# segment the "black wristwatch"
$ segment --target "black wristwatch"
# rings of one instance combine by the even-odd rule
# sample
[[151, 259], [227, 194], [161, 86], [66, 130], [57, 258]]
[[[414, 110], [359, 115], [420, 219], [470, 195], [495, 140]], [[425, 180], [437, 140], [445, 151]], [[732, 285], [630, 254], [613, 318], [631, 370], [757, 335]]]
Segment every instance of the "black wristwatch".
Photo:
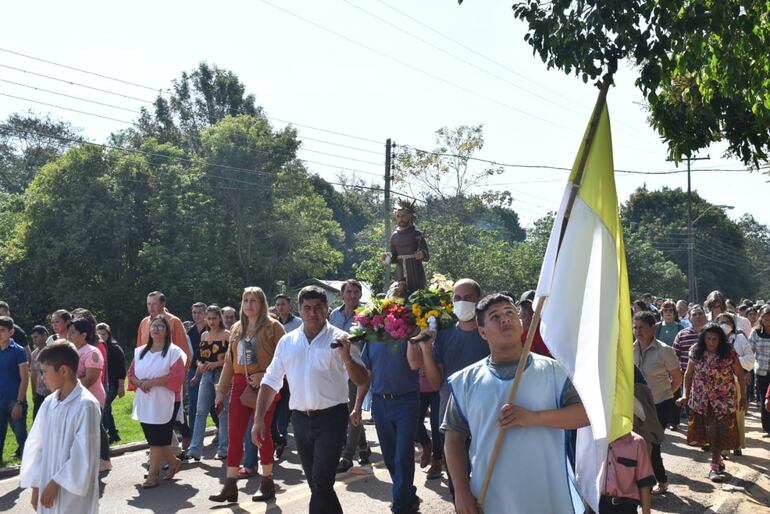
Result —
[[27, 406], [27, 401], [25, 400], [17, 400], [16, 403], [17, 405], [26, 406]]

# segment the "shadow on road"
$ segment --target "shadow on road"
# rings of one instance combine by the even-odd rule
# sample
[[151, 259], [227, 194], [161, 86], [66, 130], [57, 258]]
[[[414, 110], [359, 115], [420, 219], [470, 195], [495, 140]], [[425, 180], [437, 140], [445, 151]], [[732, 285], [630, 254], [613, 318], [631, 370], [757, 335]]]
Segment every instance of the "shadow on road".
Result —
[[126, 502], [129, 506], [144, 509], [157, 513], [163, 513], [174, 512], [186, 508], [190, 508], [196, 506], [189, 500], [198, 493], [198, 489], [188, 484], [181, 483], [177, 480], [171, 481], [162, 481], [159, 487], [147, 490], [142, 489], [140, 485], [136, 485], [137, 494]]
[[[16, 488], [1, 496], [0, 497], [0, 512], [10, 512], [16, 505], [21, 494], [23, 490], [19, 487]], [[32, 510], [30, 504], [30, 511]]]

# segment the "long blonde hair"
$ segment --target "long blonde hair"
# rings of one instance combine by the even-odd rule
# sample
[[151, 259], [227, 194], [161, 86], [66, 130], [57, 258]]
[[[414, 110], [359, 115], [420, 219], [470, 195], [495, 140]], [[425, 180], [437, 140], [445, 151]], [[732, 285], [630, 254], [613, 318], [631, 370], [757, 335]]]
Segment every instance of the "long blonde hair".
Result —
[[259, 306], [256, 323], [256, 331], [258, 332], [263, 327], [269, 325], [268, 306], [266, 295], [260, 287], [249, 286], [244, 289], [242, 296], [239, 321], [234, 324], [231, 328], [231, 341], [238, 341], [244, 336], [245, 332], [248, 328], [248, 319], [243, 310], [243, 303], [247, 296], [253, 296], [257, 299]]

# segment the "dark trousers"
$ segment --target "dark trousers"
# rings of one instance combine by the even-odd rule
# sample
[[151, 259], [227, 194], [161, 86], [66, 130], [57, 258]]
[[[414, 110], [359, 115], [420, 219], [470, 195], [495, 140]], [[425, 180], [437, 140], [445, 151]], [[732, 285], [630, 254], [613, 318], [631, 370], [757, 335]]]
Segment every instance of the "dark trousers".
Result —
[[20, 454], [23, 454], [23, 449], [27, 436], [26, 422], [28, 407], [23, 404], [21, 417], [17, 420], [12, 420], [12, 412], [16, 404], [16, 397], [6, 400], [0, 400], [0, 462], [2, 459], [4, 445], [8, 426], [9, 424], [16, 438]]
[[373, 393], [372, 400], [372, 413], [384, 461], [393, 482], [392, 491], [393, 500], [392, 511], [398, 513], [407, 509], [416, 502], [416, 489], [414, 485], [414, 473], [415, 469], [414, 452], [414, 444], [420, 404], [418, 391], [393, 398], [388, 398]]
[[[668, 482], [665, 468], [663, 464], [660, 444], [652, 444], [651, 461], [654, 474], [658, 483], [666, 483]], [[673, 411], [674, 402], [673, 398], [671, 399], [665, 400], [655, 405], [658, 418], [661, 425], [664, 429], [669, 426], [671, 415]]]
[[602, 496], [600, 500], [599, 509], [599, 514], [636, 514], [638, 511], [638, 503], [637, 503], [630, 499], [618, 505], [613, 505], [610, 498], [606, 496]]
[[272, 418], [271, 429], [272, 436], [275, 446], [286, 445], [287, 441], [286, 436], [287, 436], [290, 413], [289, 407], [290, 391], [287, 383], [284, 384], [280, 391], [280, 398], [276, 405], [275, 411]]
[[345, 440], [346, 428], [348, 420], [348, 409], [345, 403], [308, 415], [299, 411], [292, 411], [291, 423], [294, 429], [294, 437], [297, 449], [306, 478], [311, 490], [309, 514], [342, 514], [342, 508], [334, 489], [337, 466]]
[[[440, 399], [438, 391], [433, 392], [420, 392], [420, 405], [418, 417], [416, 440], [422, 445], [433, 442], [432, 449], [432, 457], [437, 460], [443, 458], [443, 453], [440, 429], [439, 410]], [[429, 436], [424, 423], [424, 419], [429, 406], [430, 408], [430, 420], [431, 434]]]
[[35, 419], [38, 412], [42, 404], [46, 397], [47, 396], [40, 395], [36, 393], [35, 393], [33, 397], [33, 420]]
[[[349, 422], [347, 429], [346, 443], [342, 453], [342, 458], [352, 462], [356, 451], [366, 451], [367, 445], [364, 423], [360, 423], [358, 427]], [[348, 408], [351, 413], [355, 406], [357, 394], [357, 386], [351, 381], [349, 381], [349, 395]]]
[[107, 431], [105, 427], [105, 410], [103, 409], [101, 410], [100, 431], [100, 459], [105, 460], [109, 460], [109, 437]]
[[104, 427], [107, 431], [110, 440], [118, 440], [119, 435], [112, 412], [111, 405], [117, 396], [118, 384], [116, 383], [109, 383], [107, 388], [105, 404], [103, 412], [103, 423]]
[[757, 399], [760, 403], [762, 428], [765, 433], [770, 433], [770, 413], [764, 407], [764, 402], [768, 388], [770, 387], [770, 375], [756, 375], [755, 378], [757, 385], [757, 393], [758, 397]]

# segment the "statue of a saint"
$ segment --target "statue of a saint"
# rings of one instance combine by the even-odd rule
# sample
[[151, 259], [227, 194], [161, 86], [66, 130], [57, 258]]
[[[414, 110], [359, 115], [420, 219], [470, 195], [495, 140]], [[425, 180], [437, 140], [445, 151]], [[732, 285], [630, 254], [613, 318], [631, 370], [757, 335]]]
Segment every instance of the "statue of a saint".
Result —
[[423, 233], [415, 228], [414, 222], [416, 217], [415, 203], [401, 199], [397, 203], [395, 214], [397, 226], [390, 238], [390, 252], [381, 255], [386, 265], [396, 264], [395, 277], [397, 282], [401, 285], [406, 297], [415, 291], [426, 287], [427, 283], [423, 263], [429, 259], [428, 247]]

